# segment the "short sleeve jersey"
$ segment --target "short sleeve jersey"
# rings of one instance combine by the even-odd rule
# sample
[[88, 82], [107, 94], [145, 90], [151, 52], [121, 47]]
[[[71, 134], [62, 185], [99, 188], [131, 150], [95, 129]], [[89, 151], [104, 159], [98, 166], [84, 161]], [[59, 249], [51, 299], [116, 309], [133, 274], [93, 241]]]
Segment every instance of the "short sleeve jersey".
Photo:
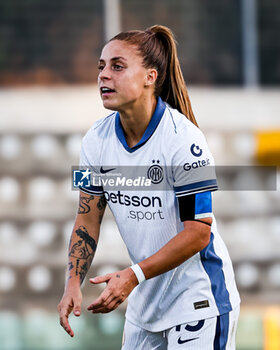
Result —
[[195, 215], [196, 219], [212, 216], [211, 237], [208, 246], [174, 269], [143, 282], [130, 293], [126, 316], [129, 321], [145, 329], [152, 331], [161, 331], [180, 324], [216, 316], [231, 311], [240, 301], [238, 292], [236, 288], [232, 266], [227, 250], [218, 232], [211, 206], [211, 192], [217, 189], [214, 165], [214, 161], [202, 132], [183, 115], [158, 98], [157, 107], [141, 140], [132, 148], [127, 145], [119, 114], [115, 112], [95, 123], [85, 136], [82, 143], [80, 166], [94, 168], [97, 172], [106, 173], [107, 171], [116, 172], [123, 167], [128, 167], [134, 178], [139, 178], [138, 174], [144, 171], [153, 183], [153, 190], [146, 190], [142, 187], [112, 187], [105, 181], [96, 183], [87, 188], [80, 188], [84, 192], [96, 195], [104, 194], [110, 208], [115, 218], [118, 228], [127, 248], [132, 264], [137, 263], [154, 254], [183, 229], [184, 225], [180, 218], [178, 199], [190, 195], [196, 195]]

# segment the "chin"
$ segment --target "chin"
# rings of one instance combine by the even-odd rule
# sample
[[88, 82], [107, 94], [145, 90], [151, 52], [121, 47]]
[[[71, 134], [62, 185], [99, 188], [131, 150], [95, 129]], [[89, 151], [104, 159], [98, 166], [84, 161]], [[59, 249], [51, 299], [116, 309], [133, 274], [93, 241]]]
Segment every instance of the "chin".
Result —
[[104, 100], [106, 101], [103, 100], [103, 105], [105, 109], [114, 110], [112, 111], [117, 111], [117, 104], [107, 100], [108, 101]]
[[122, 104], [115, 102], [117, 101], [103, 100], [103, 104], [104, 108], [108, 109], [109, 110], [116, 111], [120, 111]]

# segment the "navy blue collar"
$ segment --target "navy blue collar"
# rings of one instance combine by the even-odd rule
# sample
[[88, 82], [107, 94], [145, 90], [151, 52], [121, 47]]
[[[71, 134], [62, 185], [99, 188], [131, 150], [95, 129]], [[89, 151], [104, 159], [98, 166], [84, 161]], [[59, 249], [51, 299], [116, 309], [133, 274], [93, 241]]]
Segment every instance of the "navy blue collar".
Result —
[[152, 135], [156, 129], [165, 111], [166, 106], [160, 97], [158, 97], [158, 100], [156, 108], [154, 113], [141, 139], [135, 146], [131, 147], [128, 146], [126, 140], [123, 128], [120, 120], [120, 116], [118, 112], [116, 115], [115, 120], [115, 127], [117, 136], [120, 141], [125, 149], [129, 152], [131, 153], [133, 152], [145, 144], [149, 139]]

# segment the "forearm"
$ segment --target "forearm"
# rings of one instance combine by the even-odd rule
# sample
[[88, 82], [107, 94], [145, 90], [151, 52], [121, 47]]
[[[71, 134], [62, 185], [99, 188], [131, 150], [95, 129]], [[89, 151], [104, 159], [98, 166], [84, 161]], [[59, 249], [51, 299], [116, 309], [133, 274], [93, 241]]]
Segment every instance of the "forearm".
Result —
[[68, 259], [68, 267], [67, 271], [66, 288], [69, 284], [76, 284], [81, 285], [91, 265], [96, 250], [98, 239], [99, 232], [92, 232], [90, 227], [84, 223], [78, 221], [75, 225], [72, 234], [69, 246]]
[[82, 295], [80, 287], [89, 269], [96, 250], [99, 235], [100, 225], [106, 206], [106, 201], [104, 196], [96, 196], [90, 195], [80, 192], [80, 197], [78, 213], [76, 219], [69, 246], [67, 275], [64, 293], [58, 307], [60, 318], [60, 324], [72, 338], [75, 334], [69, 325], [68, 318], [72, 310], [77, 317], [81, 314]]
[[90, 267], [96, 251], [99, 235], [100, 225], [104, 212], [106, 204], [104, 201], [104, 197], [98, 197], [81, 194], [80, 197], [79, 208], [69, 246], [68, 259], [68, 265], [66, 279], [66, 285], [65, 287], [81, 285]]
[[202, 227], [205, 225], [195, 223], [187, 226], [157, 252], [139, 263], [139, 265], [143, 271], [146, 279], [152, 278], [175, 268], [206, 247], [209, 242], [210, 234], [210, 227]]

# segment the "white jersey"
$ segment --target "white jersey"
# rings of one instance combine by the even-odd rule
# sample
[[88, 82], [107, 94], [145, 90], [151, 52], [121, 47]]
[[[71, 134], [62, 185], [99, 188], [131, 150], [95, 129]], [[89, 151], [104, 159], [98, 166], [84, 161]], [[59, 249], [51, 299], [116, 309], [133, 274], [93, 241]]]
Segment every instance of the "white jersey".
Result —
[[[155, 112], [140, 142], [130, 149], [127, 145], [119, 114], [115, 112], [94, 124], [85, 136], [82, 143], [80, 165], [94, 168], [96, 172], [117, 174], [125, 166], [130, 166], [128, 172], [139, 180], [135, 187], [128, 183], [119, 182], [114, 188], [108, 180], [96, 182], [89, 187], [80, 188], [85, 192], [98, 195], [104, 194], [129, 253], [132, 263], [138, 263], [155, 253], [185, 227], [180, 219], [178, 198], [195, 194], [209, 193], [217, 188], [213, 160], [202, 132], [183, 115], [159, 99]], [[211, 211], [211, 205], [204, 203], [212, 200], [210, 194], [205, 201], [204, 197], [197, 201], [195, 209], [195, 218], [213, 217], [210, 242], [208, 246], [176, 268], [141, 283], [130, 293], [126, 317], [132, 323], [147, 330], [156, 332], [184, 323], [217, 316], [230, 311], [241, 302], [236, 288], [232, 266], [227, 250], [217, 230], [215, 219]], [[146, 189], [142, 178], [143, 168], [152, 184], [153, 190]], [[139, 181], [142, 182], [143, 187], [138, 187]]]

